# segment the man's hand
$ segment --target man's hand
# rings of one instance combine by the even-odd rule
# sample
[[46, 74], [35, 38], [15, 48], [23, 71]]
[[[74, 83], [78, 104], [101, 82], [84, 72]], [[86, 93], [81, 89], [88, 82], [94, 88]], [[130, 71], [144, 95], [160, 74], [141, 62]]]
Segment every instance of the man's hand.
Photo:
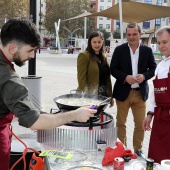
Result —
[[90, 110], [91, 106], [86, 106], [88, 107], [82, 107], [75, 110], [70, 111], [66, 112], [63, 112], [55, 114], [40, 114], [39, 117], [35, 123], [30, 127], [32, 131], [33, 130], [37, 130], [44, 129], [42, 130], [58, 127], [72, 121], [85, 122], [91, 118], [89, 117], [94, 117], [94, 115], [97, 111], [98, 110], [91, 109]]
[[75, 121], [82, 122], [87, 122], [87, 119], [88, 121], [90, 117], [94, 117], [94, 115], [97, 111], [98, 110], [91, 109], [90, 110], [91, 106], [86, 106], [88, 107], [83, 107], [79, 108], [73, 112], [76, 112], [74, 113], [75, 115]]
[[145, 80], [145, 78], [143, 74], [138, 74], [136, 77], [136, 81], [139, 85], [140, 84]]
[[137, 78], [131, 75], [128, 75], [125, 80], [126, 80], [127, 83], [131, 85], [137, 82]]
[[150, 124], [152, 120], [152, 116], [150, 115], [149, 115], [144, 119], [143, 124], [144, 125], [142, 125], [144, 130], [147, 131], [145, 130], [150, 131], [151, 129]]
[[110, 103], [109, 108], [113, 107], [114, 105], [114, 99], [112, 99]]

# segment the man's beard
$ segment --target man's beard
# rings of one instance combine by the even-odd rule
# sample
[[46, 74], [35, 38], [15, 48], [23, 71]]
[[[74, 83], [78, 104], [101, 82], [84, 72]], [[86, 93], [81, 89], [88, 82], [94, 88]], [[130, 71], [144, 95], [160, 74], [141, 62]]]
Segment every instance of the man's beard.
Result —
[[16, 52], [13, 57], [13, 61], [16, 65], [20, 67], [24, 65], [25, 63], [25, 61], [21, 61], [21, 58], [18, 52]]

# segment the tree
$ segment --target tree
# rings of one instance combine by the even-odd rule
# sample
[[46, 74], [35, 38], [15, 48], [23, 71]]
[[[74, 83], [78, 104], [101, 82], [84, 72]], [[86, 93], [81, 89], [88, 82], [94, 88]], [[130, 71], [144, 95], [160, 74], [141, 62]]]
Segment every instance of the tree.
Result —
[[[100, 29], [97, 29], [96, 31], [101, 31], [103, 33], [105, 45], [110, 45], [110, 41], [108, 40], [110, 37], [110, 33], [105, 30], [107, 29], [102, 29], [104, 28]], [[87, 31], [87, 39], [94, 30], [95, 32], [95, 30], [91, 29], [93, 28], [88, 28]]]
[[107, 29], [102, 29], [104, 28], [100, 29], [99, 30], [103, 33], [104, 37], [104, 40], [106, 43], [107, 39], [111, 38], [110, 37], [110, 33], [105, 30]]
[[120, 39], [120, 32], [118, 31], [114, 31], [113, 34], [113, 38], [116, 39]]
[[[113, 38], [116, 39], [120, 39], [121, 38], [120, 31], [114, 31], [113, 34]], [[123, 38], [127, 37], [126, 36], [126, 33], [123, 33]]]
[[86, 36], [87, 39], [94, 30], [93, 28], [87, 27], [86, 34], [87, 38]]
[[15, 0], [0, 0], [0, 29], [5, 22], [5, 19], [18, 18], [26, 18], [28, 13], [28, 6], [29, 0], [19, 0], [21, 1]]
[[84, 25], [84, 21], [83, 18], [78, 19], [74, 20], [66, 21], [64, 22], [63, 20], [71, 18], [81, 14], [90, 7], [87, 6], [89, 5], [88, 0], [56, 0], [46, 0], [46, 14], [44, 17], [44, 25], [48, 32], [54, 34], [55, 32], [54, 22], [56, 22], [60, 19], [61, 19], [59, 35], [63, 37], [67, 37], [71, 34], [66, 30], [62, 28], [65, 27], [69, 29], [72, 33], [76, 28], [82, 28], [74, 33], [78, 35], [82, 35], [82, 30]]

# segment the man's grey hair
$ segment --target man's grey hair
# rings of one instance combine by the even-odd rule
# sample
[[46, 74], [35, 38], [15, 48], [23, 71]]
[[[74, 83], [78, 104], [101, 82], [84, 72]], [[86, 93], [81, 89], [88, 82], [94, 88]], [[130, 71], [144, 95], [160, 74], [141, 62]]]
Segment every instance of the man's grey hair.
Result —
[[161, 35], [164, 31], [168, 32], [169, 36], [170, 34], [170, 26], [164, 26], [160, 28], [156, 31], [156, 36], [157, 36]]

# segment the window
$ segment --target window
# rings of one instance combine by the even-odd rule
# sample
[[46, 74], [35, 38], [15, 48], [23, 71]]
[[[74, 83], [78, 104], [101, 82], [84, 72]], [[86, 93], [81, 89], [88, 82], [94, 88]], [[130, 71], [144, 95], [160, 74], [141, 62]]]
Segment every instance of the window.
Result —
[[144, 3], [151, 4], [152, 2], [152, 0], [144, 0]]
[[162, 0], [157, 0], [157, 5], [161, 5], [160, 6], [162, 5]]
[[99, 24], [99, 29], [102, 29], [103, 28], [103, 24]]
[[90, 7], [94, 9], [96, 6], [96, 4], [91, 4]]
[[110, 29], [110, 24], [106, 24], [106, 29]]
[[94, 18], [90, 18], [90, 20], [89, 21], [91, 26], [93, 26], [95, 23], [95, 19]]
[[104, 6], [100, 6], [100, 11], [104, 10]]
[[108, 2], [111, 2], [111, 0], [108, 0]]
[[100, 0], [100, 2], [104, 2], [104, 0]]
[[155, 20], [155, 26], [156, 28], [160, 28], [161, 24], [161, 19], [159, 18]]
[[116, 30], [120, 30], [120, 21], [116, 21]]
[[99, 17], [99, 20], [103, 20], [103, 17]]
[[150, 29], [150, 21], [146, 21], [144, 22], [143, 23], [143, 29]]
[[110, 20], [110, 18], [107, 18], [107, 20]]

